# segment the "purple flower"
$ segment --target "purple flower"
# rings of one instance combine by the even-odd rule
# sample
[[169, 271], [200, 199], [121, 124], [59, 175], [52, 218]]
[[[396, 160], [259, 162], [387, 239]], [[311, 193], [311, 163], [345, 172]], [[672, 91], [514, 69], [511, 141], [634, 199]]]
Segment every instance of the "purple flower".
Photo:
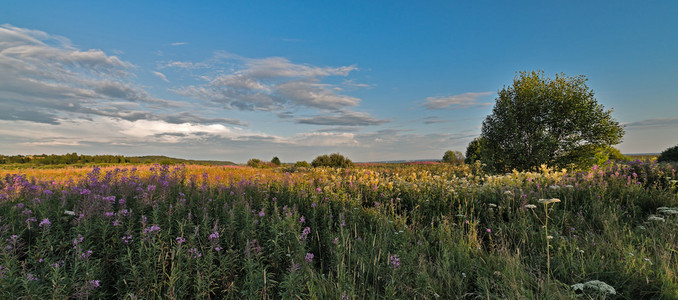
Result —
[[265, 213], [263, 209], [262, 208], [262, 212], [261, 210], [258, 215], [260, 216], [258, 217], [264, 217], [265, 215]]
[[84, 252], [81, 254], [81, 258], [85, 260], [89, 260], [88, 259], [92, 254], [93, 253], [92, 250], [87, 250], [89, 251]]
[[202, 257], [202, 255], [198, 250], [197, 248], [193, 248], [189, 250], [189, 252], [193, 258], [197, 259], [198, 258]]
[[122, 239], [123, 243], [128, 244], [133, 241], [133, 239], [132, 235], [127, 235], [129, 236], [123, 236]]
[[150, 227], [144, 228], [144, 234], [152, 233], [154, 232], [158, 232], [162, 229], [157, 225], [153, 225]]
[[106, 217], [111, 217], [115, 216], [115, 213], [113, 212], [105, 212], [104, 215]]
[[90, 290], [92, 290], [99, 287], [100, 285], [100, 281], [98, 280], [91, 280], [88, 282], [89, 286], [88, 286]]
[[299, 223], [305, 223], [305, 219], [306, 220], [304, 216], [301, 216], [300, 221], [299, 219]]
[[178, 237], [176, 238], [177, 244], [181, 244], [186, 241], [186, 239], [182, 237]]
[[312, 208], [315, 208], [317, 205], [314, 201], [311, 205]]
[[289, 270], [290, 273], [294, 273], [295, 271], [300, 269], [300, 265], [299, 263], [295, 263], [293, 260], [292, 262], [288, 270]]
[[333, 241], [333, 244], [338, 244], [338, 237], [335, 237]]
[[486, 232], [491, 233], [492, 231], [492, 230], [488, 228], [487, 227]]
[[308, 238], [307, 237], [311, 232], [311, 231], [310, 227], [305, 227], [301, 234], [299, 238], [303, 241], [304, 241]]
[[32, 273], [28, 273], [26, 276], [29, 281], [36, 281], [38, 280], [37, 276], [33, 275]]
[[42, 228], [43, 226], [48, 227], [52, 224], [51, 223], [48, 218], [43, 219], [38, 226]]
[[314, 254], [312, 253], [306, 253], [305, 260], [308, 263], [312, 263], [314, 256]]
[[219, 234], [216, 230], [214, 233], [210, 234], [211, 235], [207, 238], [210, 240], [217, 239], [219, 239]]
[[400, 260], [398, 256], [399, 255], [394, 254], [389, 256], [388, 263], [391, 268], [395, 270], [400, 268]]

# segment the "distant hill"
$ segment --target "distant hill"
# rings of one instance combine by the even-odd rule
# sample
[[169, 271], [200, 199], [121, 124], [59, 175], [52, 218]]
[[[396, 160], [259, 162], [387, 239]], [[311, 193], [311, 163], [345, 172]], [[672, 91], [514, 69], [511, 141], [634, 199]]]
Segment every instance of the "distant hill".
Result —
[[130, 157], [139, 159], [139, 163], [147, 164], [148, 163], [157, 163], [161, 164], [165, 163], [176, 164], [187, 164], [210, 165], [237, 165], [236, 163], [229, 161], [205, 160], [194, 160], [175, 158], [164, 156], [135, 156], [137, 157]]
[[164, 156], [134, 156], [112, 155], [79, 155], [75, 152], [70, 154], [58, 155], [53, 154], [49, 155], [45, 154], [35, 155], [14, 155], [12, 156], [0, 155], [0, 165], [11, 166], [30, 167], [68, 165], [95, 165], [118, 164], [151, 164], [155, 163], [164, 165], [185, 164], [214, 165], [237, 165], [230, 161], [198, 160], [194, 160], [175, 158]]

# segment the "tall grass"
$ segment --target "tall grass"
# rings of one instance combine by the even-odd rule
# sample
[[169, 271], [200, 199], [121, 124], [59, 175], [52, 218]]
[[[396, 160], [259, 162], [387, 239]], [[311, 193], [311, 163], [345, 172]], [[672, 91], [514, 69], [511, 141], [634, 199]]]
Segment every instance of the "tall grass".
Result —
[[[477, 166], [452, 167], [443, 165], [364, 166], [351, 169], [312, 169], [294, 173], [246, 168], [196, 167], [94, 168], [79, 176], [36, 173], [6, 174], [0, 183], [0, 298], [122, 298], [139, 299], [162, 298], [384, 299], [531, 298], [678, 298], [678, 201], [674, 168], [650, 162], [635, 162], [596, 168], [589, 172], [576, 173], [548, 170], [492, 176], [484, 175]], [[615, 291], [592, 288], [593, 284], [577, 286], [595, 280], [606, 283]], [[540, 206], [539, 199], [561, 199], [556, 205]]]

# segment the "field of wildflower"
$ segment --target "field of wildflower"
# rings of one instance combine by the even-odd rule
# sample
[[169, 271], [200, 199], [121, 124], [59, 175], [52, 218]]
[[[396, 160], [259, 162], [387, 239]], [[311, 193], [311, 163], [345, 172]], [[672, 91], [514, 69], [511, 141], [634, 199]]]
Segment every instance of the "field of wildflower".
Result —
[[127, 299], [188, 298], [239, 299], [567, 299], [678, 299], [678, 195], [675, 166], [645, 161], [635, 162], [602, 166], [586, 172], [547, 169], [498, 175], [484, 175], [479, 165], [454, 166], [439, 164], [393, 165], [365, 165], [346, 169], [314, 168], [255, 169], [247, 167], [187, 166], [130, 166], [37, 170], [4, 170], [0, 182], [0, 299], [122, 298]]

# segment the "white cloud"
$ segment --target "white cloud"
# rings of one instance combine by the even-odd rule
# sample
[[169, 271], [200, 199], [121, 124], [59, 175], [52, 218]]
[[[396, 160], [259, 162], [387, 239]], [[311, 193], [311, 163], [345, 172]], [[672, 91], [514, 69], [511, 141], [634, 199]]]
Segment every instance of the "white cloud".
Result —
[[161, 79], [165, 82], [169, 82], [169, 81], [166, 76], [166, 75], [160, 72], [154, 71], [152, 71], [152, 73]]
[[462, 94], [445, 97], [427, 97], [425, 103], [424, 101], [421, 105], [428, 109], [440, 109], [449, 108], [458, 109], [471, 107], [476, 106], [483, 106], [492, 105], [492, 102], [479, 102], [479, 98], [484, 96], [491, 95], [492, 92], [471, 92]]
[[[278, 111], [283, 110], [289, 112], [295, 109], [307, 108], [325, 111], [340, 111], [360, 104], [361, 99], [340, 93], [342, 89], [340, 86], [326, 82], [328, 77], [346, 77], [352, 72], [359, 69], [355, 66], [323, 67], [306, 64], [291, 63], [288, 59], [280, 57], [272, 57], [255, 59], [243, 57], [224, 52], [217, 52], [213, 58], [207, 62], [196, 63], [190, 62], [170, 62], [163, 65], [169, 67], [187, 69], [197, 69], [204, 68], [206, 73], [198, 77], [207, 82], [205, 84], [185, 86], [173, 90], [179, 95], [206, 100], [219, 104], [228, 109], [234, 109], [250, 111]], [[362, 87], [361, 84], [345, 80], [343, 86]]]
[[189, 43], [183, 42], [176, 42], [169, 44], [173, 46], [179, 46], [186, 45]]

